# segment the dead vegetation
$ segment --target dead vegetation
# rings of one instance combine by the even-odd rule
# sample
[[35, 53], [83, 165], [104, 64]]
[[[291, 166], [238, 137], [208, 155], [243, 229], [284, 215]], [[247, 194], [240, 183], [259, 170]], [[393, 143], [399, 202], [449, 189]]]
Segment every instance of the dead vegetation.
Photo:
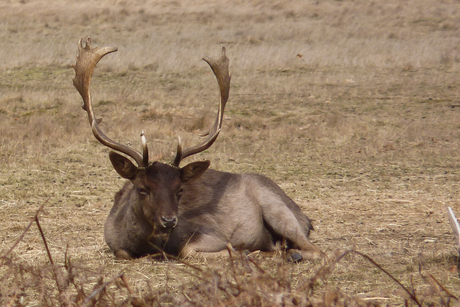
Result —
[[[447, 205], [460, 214], [459, 191], [460, 104], [458, 100], [460, 7], [456, 1], [282, 1], [238, 1], [227, 4], [215, 1], [111, 1], [97, 2], [52, 1], [45, 7], [41, 1], [3, 1], [0, 5], [0, 144], [0, 256], [4, 256], [0, 269], [0, 299], [3, 305], [57, 305], [70, 301], [78, 305], [135, 303], [134, 298], [153, 304], [189, 303], [187, 296], [200, 304], [268, 305], [323, 304], [368, 304], [417, 304], [406, 291], [367, 259], [350, 252], [333, 265], [335, 269], [321, 273], [347, 250], [359, 251], [371, 258], [418, 298], [419, 302], [458, 305], [453, 295], [460, 293], [455, 241], [446, 216]], [[91, 34], [95, 46], [110, 45], [119, 47], [117, 55], [100, 63], [94, 86], [97, 114], [104, 114], [103, 130], [116, 140], [137, 147], [140, 131], [145, 130], [153, 152], [162, 162], [171, 160], [178, 134], [193, 144], [198, 133], [211, 122], [216, 89], [202, 57], [218, 55], [223, 44], [231, 61], [232, 85], [222, 133], [214, 146], [196, 159], [211, 159], [213, 168], [224, 171], [262, 173], [276, 181], [314, 221], [313, 242], [329, 255], [327, 260], [286, 265], [280, 256], [253, 255], [254, 259], [239, 255], [219, 261], [162, 262], [147, 258], [126, 262], [116, 262], [103, 241], [103, 224], [112, 204], [113, 195], [123, 184], [110, 165], [106, 150], [93, 140], [80, 107], [80, 99], [72, 84], [77, 40]], [[21, 236], [39, 207], [46, 204], [39, 218], [55, 266], [51, 265], [39, 231], [34, 225]], [[313, 295], [304, 296], [316, 273], [322, 277], [314, 282]], [[56, 283], [55, 271], [61, 271], [63, 288]], [[96, 291], [94, 301], [84, 301]], [[229, 284], [229, 293], [218, 287]]]
[[[337, 264], [345, 258], [361, 257], [383, 273], [400, 288], [399, 294], [404, 304], [420, 306], [438, 304], [445, 306], [457, 306], [459, 299], [437, 280], [432, 274], [423, 272], [420, 264], [419, 275], [431, 288], [418, 294], [412, 283], [408, 288], [370, 257], [355, 250], [349, 250], [329, 258], [315, 272], [300, 270], [295, 272], [287, 266], [283, 254], [270, 260], [270, 265], [257, 258], [258, 253], [248, 254], [229, 251], [228, 259], [205, 269], [180, 259], [163, 260], [172, 267], [170, 274], [180, 273], [186, 282], [172, 289], [168, 283], [155, 288], [148, 287], [140, 292], [134, 292], [127, 277], [124, 272], [112, 277], [107, 277], [104, 269], [94, 271], [87, 267], [78, 265], [66, 251], [62, 265], [55, 264], [39, 220], [39, 216], [46, 202], [37, 211], [35, 215], [19, 238], [1, 258], [0, 269], [2, 280], [0, 301], [4, 305], [28, 306], [31, 298], [35, 299], [34, 304], [41, 306], [159, 306], [169, 305], [180, 306], [351, 306], [375, 306], [385, 297], [362, 297], [358, 295], [351, 296], [336, 288], [329, 287], [328, 281]], [[14, 250], [34, 224], [38, 228], [49, 263], [40, 265], [31, 265], [11, 255]], [[140, 259], [154, 266], [156, 261], [154, 256]]]

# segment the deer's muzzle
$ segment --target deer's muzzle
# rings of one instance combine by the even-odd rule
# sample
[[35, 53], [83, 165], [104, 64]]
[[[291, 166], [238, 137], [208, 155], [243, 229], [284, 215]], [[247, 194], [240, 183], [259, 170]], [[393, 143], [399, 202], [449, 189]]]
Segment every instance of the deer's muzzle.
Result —
[[161, 216], [161, 221], [160, 221], [163, 228], [173, 228], [177, 226], [178, 221], [176, 216], [169, 217]]

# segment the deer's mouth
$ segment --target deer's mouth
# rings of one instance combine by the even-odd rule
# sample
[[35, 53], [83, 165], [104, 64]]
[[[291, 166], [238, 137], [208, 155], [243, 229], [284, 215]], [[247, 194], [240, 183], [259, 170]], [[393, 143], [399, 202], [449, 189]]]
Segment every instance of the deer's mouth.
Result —
[[158, 244], [162, 244], [158, 242], [164, 242], [168, 241], [169, 236], [173, 228], [155, 227], [154, 225], [152, 233], [149, 237], [148, 240], [151, 242], [157, 242]]

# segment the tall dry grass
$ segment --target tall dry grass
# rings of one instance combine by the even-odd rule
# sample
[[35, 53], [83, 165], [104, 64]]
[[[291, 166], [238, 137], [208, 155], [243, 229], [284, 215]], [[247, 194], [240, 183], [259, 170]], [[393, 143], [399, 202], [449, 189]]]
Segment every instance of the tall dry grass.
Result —
[[[258, 253], [248, 254], [229, 251], [228, 259], [219, 265], [204, 269], [183, 260], [171, 258], [179, 263], [167, 263], [168, 268], [166, 284], [150, 288], [151, 284], [140, 292], [134, 292], [129, 279], [124, 272], [108, 278], [103, 269], [94, 270], [78, 264], [66, 251], [63, 265], [57, 265], [48, 247], [48, 241], [42, 229], [39, 217], [45, 203], [37, 211], [33, 219], [18, 239], [1, 258], [0, 268], [2, 275], [0, 302], [9, 306], [16, 305], [20, 306], [29, 305], [31, 298], [40, 306], [160, 306], [169, 305], [192, 306], [354, 306], [376, 306], [383, 297], [362, 297], [358, 295], [351, 296], [338, 289], [330, 288], [326, 282], [337, 265], [344, 259], [351, 256], [359, 257], [383, 273], [400, 288], [399, 294], [406, 305], [432, 305], [438, 303], [447, 306], [458, 304], [458, 298], [447, 289], [431, 274], [423, 272], [420, 266], [419, 274], [431, 288], [421, 292], [416, 291], [413, 284], [409, 287], [404, 286], [401, 282], [367, 255], [353, 250], [346, 251], [328, 260], [314, 273], [289, 269], [281, 256], [270, 259], [270, 265], [256, 258]], [[24, 262], [11, 255], [14, 250], [34, 224], [38, 228], [49, 261], [48, 265], [37, 266]], [[171, 274], [181, 274], [182, 286], [174, 289], [167, 285]], [[151, 262], [155, 258], [145, 257], [143, 261]]]

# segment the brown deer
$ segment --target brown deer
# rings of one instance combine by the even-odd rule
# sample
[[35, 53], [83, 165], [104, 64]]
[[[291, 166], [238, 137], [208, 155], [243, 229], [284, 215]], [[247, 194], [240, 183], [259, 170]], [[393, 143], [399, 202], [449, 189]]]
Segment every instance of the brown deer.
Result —
[[156, 162], [149, 162], [147, 145], [144, 133], [141, 134], [143, 149], [142, 154], [134, 149], [111, 140], [98, 127], [102, 119], [97, 119], [93, 110], [90, 89], [92, 74], [99, 60], [108, 53], [115, 52], [117, 48], [106, 47], [100, 48], [92, 48], [89, 36], [85, 44], [79, 40], [79, 54], [74, 68], [76, 73], [73, 83], [83, 99], [83, 108], [87, 113], [94, 136], [104, 145], [128, 156], [136, 162], [137, 166], [126, 157], [113, 151], [109, 155], [113, 166], [120, 176], [129, 180], [115, 196], [115, 201], [105, 224], [105, 240], [117, 258], [128, 259], [154, 253], [164, 253], [185, 257], [190, 255], [207, 256], [219, 255], [227, 251], [228, 245], [240, 250], [254, 250], [272, 251], [283, 242], [288, 249], [288, 257], [295, 261], [305, 258], [316, 258], [322, 255], [321, 251], [308, 240], [309, 233], [313, 228], [309, 219], [302, 212], [298, 205], [292, 200], [273, 182], [264, 176], [253, 174], [234, 174], [208, 169], [210, 161], [194, 162], [180, 168], [180, 162], [185, 158], [203, 151], [210, 147], [221, 131], [224, 110], [228, 99], [230, 86], [229, 63], [223, 46], [220, 59], [203, 58], [211, 67], [220, 88], [220, 103], [216, 120], [203, 143], [182, 150], [180, 137], [175, 158], [171, 165]]

